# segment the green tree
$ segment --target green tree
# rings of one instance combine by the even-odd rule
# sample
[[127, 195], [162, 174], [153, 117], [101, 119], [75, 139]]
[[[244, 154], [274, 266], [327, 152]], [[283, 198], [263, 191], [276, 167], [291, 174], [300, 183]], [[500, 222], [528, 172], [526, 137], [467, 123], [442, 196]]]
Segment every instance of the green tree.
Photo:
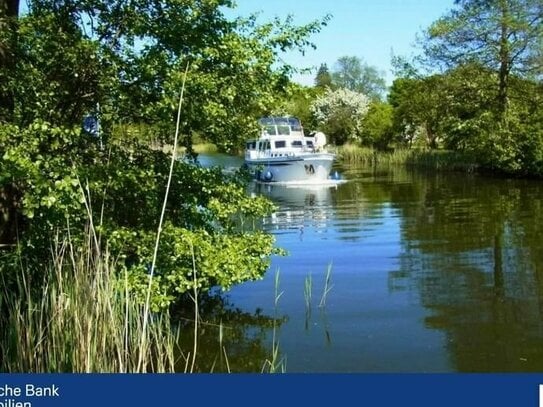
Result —
[[497, 110], [501, 118], [505, 119], [509, 101], [510, 76], [512, 73], [522, 76], [542, 73], [541, 56], [541, 46], [543, 39], [543, 3], [539, 0], [455, 0], [457, 8], [431, 25], [427, 32], [425, 51], [430, 61], [450, 68], [464, 62], [476, 62], [498, 73]]
[[429, 97], [438, 103], [435, 113], [441, 117], [436, 122], [439, 126], [441, 137], [445, 148], [473, 152], [480, 149], [480, 145], [483, 141], [481, 135], [486, 133], [494, 120], [494, 115], [489, 107], [493, 106], [497, 96], [497, 90], [495, 86], [497, 75], [496, 73], [476, 63], [462, 65], [450, 70], [446, 74], [438, 76], [439, 85], [425, 91], [438, 93]]
[[321, 88], [304, 86], [294, 83], [290, 83], [288, 86], [287, 91], [283, 99], [278, 102], [277, 107], [273, 109], [270, 113], [274, 115], [291, 115], [300, 119], [304, 129], [308, 133], [313, 129], [317, 128], [317, 124], [311, 110], [312, 105], [319, 95], [323, 92]]
[[341, 88], [345, 88], [353, 91], [362, 93], [373, 99], [377, 100], [382, 98], [387, 88], [386, 83], [383, 77], [383, 73], [376, 68], [363, 62], [360, 58], [353, 56], [344, 56], [339, 58], [332, 73], [332, 83], [334, 87]]
[[445, 105], [448, 101], [443, 91], [443, 78], [440, 74], [420, 79], [399, 78], [394, 81], [388, 97], [389, 102], [394, 110], [394, 127], [396, 132], [402, 135], [403, 140], [410, 144], [419, 136], [424, 140], [424, 145], [433, 148], [437, 148], [438, 144], [438, 140], [443, 134], [440, 127], [444, 117], [443, 113], [445, 109]]
[[373, 101], [370, 106], [368, 111], [362, 122], [361, 140], [361, 144], [366, 145], [370, 145], [381, 150], [386, 150], [390, 142], [392, 142], [394, 137], [393, 126], [393, 109], [391, 105], [387, 103], [378, 101]]
[[332, 86], [332, 78], [327, 65], [325, 64], [321, 64], [318, 70], [317, 74], [315, 78], [315, 87], [320, 88], [328, 88]]
[[17, 21], [19, 6], [19, 0], [0, 0], [0, 123], [9, 119], [13, 110], [14, 98], [14, 91], [8, 86], [9, 76], [7, 73], [13, 71], [15, 64], [15, 55], [14, 50], [16, 46], [16, 35]]
[[[128, 274], [131, 286], [138, 296], [145, 289], [152, 248], [169, 169], [167, 156], [127, 137], [110, 138], [114, 125], [143, 123], [172, 138], [177, 102], [187, 66], [185, 101], [182, 111], [181, 129], [189, 146], [191, 134], [197, 132], [227, 149], [237, 146], [251, 128], [255, 115], [267, 111], [286, 89], [292, 68], [277, 62], [281, 51], [308, 47], [310, 34], [319, 30], [324, 21], [317, 21], [301, 27], [295, 26], [290, 18], [257, 26], [255, 18], [228, 20], [221, 10], [234, 4], [227, 0], [106, 1], [36, 0], [8, 33], [1, 31], [1, 43], [12, 34], [18, 41], [8, 43], [15, 63], [1, 72], [3, 89], [13, 94], [13, 104], [0, 123], [0, 204], [4, 213], [14, 211], [20, 228], [9, 234], [20, 250], [14, 251], [12, 256], [22, 253], [24, 263], [38, 274], [43, 272], [57, 233], [69, 232], [72, 239], [83, 239], [86, 230], [92, 229], [100, 235], [97, 240], [113, 251]], [[218, 169], [206, 169], [177, 160], [174, 166], [172, 184], [163, 231], [154, 290], [154, 308], [165, 306], [194, 286], [204, 290], [216, 285], [227, 288], [236, 283], [261, 276], [267, 267], [270, 255], [275, 251], [272, 237], [252, 229], [250, 220], [269, 212], [271, 205], [266, 200], [245, 196], [242, 174], [235, 177], [225, 175]], [[93, 134], [82, 130], [81, 121], [88, 113], [98, 117], [107, 148], [103, 148]], [[200, 273], [197, 281], [190, 273], [195, 264]], [[91, 227], [90, 219], [99, 220]]]
[[[279, 62], [279, 55], [286, 50], [303, 49], [311, 44], [308, 38], [325, 24], [327, 18], [301, 26], [294, 25], [291, 18], [258, 25], [255, 16], [230, 21], [221, 10], [234, 5], [230, 0], [186, 1], [169, 0], [161, 2], [146, 0], [127, 3], [119, 0], [105, 2], [90, 0], [76, 2], [69, 0], [56, 1], [36, 0], [22, 22], [24, 26], [18, 34], [27, 37], [18, 50], [19, 65], [12, 73], [22, 72], [11, 82], [10, 89], [18, 88], [15, 109], [19, 109], [18, 123], [29, 123], [32, 117], [48, 118], [52, 113], [80, 120], [85, 111], [97, 111], [98, 104], [103, 127], [118, 122], [147, 124], [163, 135], [171, 134], [176, 100], [186, 65], [190, 66], [187, 84], [182, 133], [186, 136], [184, 143], [190, 145], [191, 134], [198, 133], [226, 150], [237, 148], [253, 128], [254, 118], [273, 105], [276, 97], [284, 94], [293, 68]], [[59, 33], [56, 38], [46, 32]], [[31, 96], [40, 91], [38, 99]]]

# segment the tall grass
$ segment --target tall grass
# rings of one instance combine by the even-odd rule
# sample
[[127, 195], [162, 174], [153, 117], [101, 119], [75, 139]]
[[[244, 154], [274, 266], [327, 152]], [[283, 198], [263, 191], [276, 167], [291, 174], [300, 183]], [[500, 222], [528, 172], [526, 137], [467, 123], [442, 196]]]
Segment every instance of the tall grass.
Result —
[[[149, 276], [144, 310], [142, 332], [140, 339], [140, 348], [144, 349], [147, 345], [146, 340], [148, 339], [146, 330], [148, 323], [150, 308], [152, 287], [160, 242], [162, 228], [164, 221], [169, 193], [172, 180], [174, 167], [177, 160], [177, 149], [180, 130], [180, 126], [182, 109], [186, 80], [190, 64], [187, 62], [183, 78], [182, 86], [179, 97], [177, 114], [176, 127], [173, 143], [173, 148], [171, 156], [169, 172], [166, 185], [166, 190], [164, 196], [155, 242], [152, 261]], [[143, 355], [140, 354], [137, 370], [142, 369], [144, 364]], [[197, 339], [195, 336], [195, 351], [197, 346]], [[192, 366], [194, 366], [195, 354], [194, 352]], [[195, 267], [193, 267], [194, 274], [196, 272]], [[197, 304], [195, 299], [196, 307]], [[193, 260], [194, 262], [194, 253]]]
[[400, 149], [396, 149], [390, 152], [384, 152], [365, 147], [361, 147], [353, 145], [345, 145], [337, 148], [338, 157], [341, 161], [348, 164], [357, 164], [371, 166], [380, 166], [403, 165], [415, 166], [437, 170], [472, 172], [477, 170], [478, 166], [473, 158], [469, 154], [456, 151], [440, 150]]
[[312, 297], [312, 275], [310, 274], [305, 278], [304, 283], [304, 297], [306, 309], [306, 313], [310, 313], [311, 309]]
[[329, 264], [327, 268], [323, 290], [323, 291], [319, 305], [320, 309], [326, 306], [326, 303], [327, 297], [333, 286], [331, 283], [332, 264]]
[[86, 242], [75, 244], [68, 239], [58, 241], [46, 271], [41, 298], [37, 300], [31, 282], [26, 279], [27, 271], [21, 268], [18, 280], [22, 295], [14, 295], [3, 290], [1, 308], [7, 311], [3, 329], [0, 335], [1, 370], [5, 372], [163, 372], [172, 372], [182, 354], [176, 347], [179, 332], [171, 325], [168, 313], [155, 315], [144, 330], [144, 307], [131, 296], [128, 289], [127, 275], [116, 271], [117, 265], [107, 250], [97, 251], [90, 233]]
[[274, 373], [286, 373], [286, 359], [280, 355], [280, 345], [278, 337], [279, 336], [277, 323], [278, 319], [278, 310], [279, 300], [283, 293], [283, 291], [279, 291], [280, 283], [280, 274], [278, 269], [275, 275], [275, 284], [274, 288], [275, 292], [274, 299], [274, 312], [272, 336], [272, 342], [271, 357], [265, 361], [261, 372]]

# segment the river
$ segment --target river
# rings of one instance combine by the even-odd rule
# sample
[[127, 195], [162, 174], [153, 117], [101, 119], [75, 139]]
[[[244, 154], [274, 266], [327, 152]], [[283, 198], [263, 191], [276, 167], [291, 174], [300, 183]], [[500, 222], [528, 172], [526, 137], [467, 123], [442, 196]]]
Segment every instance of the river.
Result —
[[266, 195], [278, 205], [278, 211], [262, 221], [262, 228], [276, 236], [278, 246], [286, 250], [289, 255], [274, 257], [270, 268], [262, 280], [238, 285], [203, 308], [202, 318], [209, 323], [207, 333], [200, 341], [201, 351], [210, 359], [201, 361], [201, 370], [259, 371], [273, 360], [275, 367], [290, 372], [530, 372], [543, 370], [543, 185], [542, 181], [505, 179], [471, 174], [430, 172], [402, 167], [380, 168], [337, 167], [345, 182], [330, 186], [294, 187], [254, 184], [249, 192]]

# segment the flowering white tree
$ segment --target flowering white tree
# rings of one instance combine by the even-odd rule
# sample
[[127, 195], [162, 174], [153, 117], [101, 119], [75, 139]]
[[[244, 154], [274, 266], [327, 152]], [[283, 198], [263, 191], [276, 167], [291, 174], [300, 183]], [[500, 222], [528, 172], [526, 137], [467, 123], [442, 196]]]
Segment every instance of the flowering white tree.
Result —
[[311, 111], [320, 129], [329, 135], [331, 141], [336, 144], [342, 144], [348, 141], [360, 142], [363, 120], [369, 109], [370, 99], [364, 94], [344, 88], [340, 88], [335, 90], [328, 89], [323, 95], [317, 98], [311, 107]]

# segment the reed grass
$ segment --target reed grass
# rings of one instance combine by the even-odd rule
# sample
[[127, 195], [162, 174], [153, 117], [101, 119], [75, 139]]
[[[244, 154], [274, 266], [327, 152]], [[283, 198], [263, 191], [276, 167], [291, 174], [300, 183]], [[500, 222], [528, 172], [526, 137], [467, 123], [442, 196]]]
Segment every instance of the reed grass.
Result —
[[323, 291], [319, 305], [320, 308], [324, 308], [326, 305], [326, 301], [329, 293], [333, 287], [332, 283], [331, 285], [331, 280], [332, 264], [329, 264], [327, 268], [323, 290]]
[[[2, 306], [7, 312], [4, 329], [0, 335], [1, 371], [8, 372], [40, 373], [45, 372], [113, 373], [142, 372], [172, 372], [182, 354], [177, 347], [179, 331], [172, 326], [167, 312], [154, 315], [144, 330], [144, 307], [129, 294], [126, 273], [116, 273], [117, 264], [107, 250], [98, 252], [90, 235], [83, 244], [75, 244], [68, 239], [58, 241], [46, 271], [41, 298], [37, 301], [31, 282], [25, 277], [28, 273], [22, 268], [18, 277], [22, 295], [16, 296], [4, 291], [2, 295]], [[147, 340], [140, 340], [144, 334]]]
[[370, 148], [357, 146], [349, 144], [337, 148], [338, 159], [343, 162], [349, 164], [357, 164], [371, 166], [380, 166], [403, 165], [414, 166], [436, 170], [445, 171], [458, 171], [471, 173], [477, 170], [478, 166], [472, 156], [466, 153], [456, 151], [442, 150], [402, 149], [396, 149], [390, 152], [383, 152]]
[[[185, 70], [181, 89], [179, 97], [176, 124], [176, 128], [173, 143], [173, 149], [171, 155], [170, 165], [163, 202], [162, 209], [160, 215], [155, 242], [152, 261], [150, 270], [143, 315], [143, 322], [142, 333], [140, 336], [140, 348], [145, 349], [147, 345], [146, 340], [149, 338], [146, 332], [150, 312], [151, 294], [160, 241], [161, 234], [164, 221], [169, 193], [173, 175], [173, 171], [177, 158], [177, 150], [180, 131], [180, 125], [186, 80], [190, 64], [187, 62]], [[197, 343], [197, 337], [195, 334], [194, 343], [194, 351], [192, 359], [191, 369], [191, 373], [195, 363]], [[144, 363], [141, 352], [137, 370], [141, 370]], [[195, 295], [195, 308], [197, 314], [197, 300]], [[195, 320], [195, 330], [197, 333], [197, 323]], [[194, 278], [196, 271], [193, 265]], [[193, 255], [193, 264], [194, 262], [194, 253]]]
[[306, 308], [306, 312], [310, 312], [311, 308], [312, 298], [312, 275], [310, 274], [305, 278], [304, 283], [304, 296]]
[[274, 314], [272, 336], [272, 341], [271, 358], [265, 361], [262, 368], [262, 373], [286, 373], [286, 359], [280, 355], [280, 345], [278, 337], [279, 336], [277, 324], [278, 318], [278, 308], [279, 300], [283, 293], [280, 289], [280, 273], [278, 269], [275, 274], [275, 285], [274, 289], [275, 293], [274, 298]]

